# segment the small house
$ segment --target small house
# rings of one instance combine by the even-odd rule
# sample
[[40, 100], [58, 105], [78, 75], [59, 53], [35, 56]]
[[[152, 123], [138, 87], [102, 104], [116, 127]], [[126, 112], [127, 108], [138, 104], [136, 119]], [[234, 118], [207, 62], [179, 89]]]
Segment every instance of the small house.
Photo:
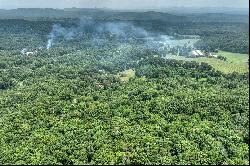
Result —
[[33, 51], [25, 52], [27, 51], [23, 49], [21, 52], [22, 54], [28, 56], [33, 55], [39, 52], [36, 50], [37, 51]]
[[218, 56], [218, 55], [210, 53], [209, 53], [208, 57], [213, 58], [217, 58]]
[[205, 54], [200, 50], [195, 50], [191, 51], [191, 52], [189, 56], [192, 57], [205, 57]]
[[191, 50], [190, 57], [198, 57], [199, 55], [194, 49], [192, 52]]
[[205, 54], [200, 51], [202, 50], [196, 50], [196, 51], [199, 55], [200, 56], [205, 56]]
[[25, 52], [26, 56], [34, 55], [34, 52], [26, 52], [26, 54]]

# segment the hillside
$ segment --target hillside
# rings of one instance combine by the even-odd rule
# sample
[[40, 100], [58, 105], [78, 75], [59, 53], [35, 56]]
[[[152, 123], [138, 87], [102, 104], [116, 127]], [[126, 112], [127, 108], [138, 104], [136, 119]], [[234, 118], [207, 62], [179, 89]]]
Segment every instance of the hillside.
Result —
[[[249, 165], [249, 26], [247, 22], [223, 22], [225, 14], [217, 20], [213, 14], [207, 23], [201, 19], [193, 20], [188, 15], [180, 16], [160, 12], [146, 11], [141, 12], [129, 11], [120, 11], [101, 9], [81, 9], [74, 8], [65, 10], [45, 9], [36, 9], [0, 10], [0, 146], [0, 164], [7, 165]], [[210, 52], [222, 55], [213, 58], [190, 58], [190, 54], [197, 57], [197, 51], [200, 56], [208, 56]], [[193, 14], [193, 16], [206, 18], [211, 16]], [[230, 20], [229, 14], [226, 19]]]
[[42, 18], [71, 18], [90, 17], [94, 19], [105, 20], [121, 20], [125, 21], [125, 20], [129, 21], [134, 20], [156, 21], [173, 22], [240, 22], [247, 23], [249, 22], [247, 14], [241, 14], [219, 13], [198, 13], [194, 14], [186, 13], [177, 13], [173, 14], [165, 12], [153, 11], [140, 11], [142, 12], [128, 11], [111, 10], [105, 9], [80, 9], [76, 8], [62, 9], [49, 9], [51, 8], [43, 9], [37, 8], [31, 9], [19, 8], [21, 9], [4, 10], [0, 10], [0, 19], [6, 18], [13, 19], [18, 19], [23, 18], [27, 19]]
[[129, 20], [156, 20], [168, 22], [178, 22], [185, 21], [186, 18], [183, 16], [178, 16], [165, 13], [150, 11], [152, 12], [128, 12], [114, 11], [110, 11], [98, 9], [77, 9], [73, 10], [73, 9], [69, 10], [69, 9], [64, 10], [56, 9], [15, 9], [11, 10], [0, 10], [0, 19], [6, 18], [17, 19], [24, 18], [28, 19], [35, 18], [68, 18], [92, 17], [94, 19], [107, 20], [124, 20], [122, 21]]
[[190, 14], [185, 16], [191, 20], [197, 22], [238, 22], [249, 23], [249, 15], [247, 14], [233, 14], [217, 13], [207, 13], [205, 14]]
[[[137, 54], [137, 58], [122, 55], [111, 58], [108, 52], [98, 51], [94, 52], [80, 51], [82, 52], [60, 55], [59, 53], [30, 56], [10, 55], [6, 52], [0, 52], [0, 71], [1, 75], [0, 86], [0, 108], [1, 112], [0, 123], [0, 144], [1, 148], [0, 163], [9, 164], [103, 164], [190, 164], [194, 165], [247, 164], [249, 160], [248, 155], [249, 126], [248, 122], [249, 108], [248, 104], [249, 96], [248, 90], [249, 86], [247, 76], [238, 74], [227, 75], [214, 71], [211, 66], [192, 62], [184, 62], [154, 58], [150, 51], [146, 54]], [[125, 62], [135, 71], [135, 75], [125, 82], [116, 77], [120, 72], [127, 78], [127, 73], [121, 65]], [[140, 60], [137, 65], [133, 60]]]
[[202, 62], [207, 63], [217, 70], [218, 70], [224, 73], [231, 73], [235, 72], [240, 73], [247, 73], [249, 70], [249, 63], [248, 65], [249, 59], [249, 55], [247, 54], [240, 54], [227, 52], [221, 51], [220, 52], [216, 54], [227, 58], [227, 60], [225, 61], [214, 58], [201, 57], [197, 58], [189, 58], [173, 55], [166, 55], [167, 60], [168, 59], [172, 59], [188, 61], [195, 61], [200, 63]]

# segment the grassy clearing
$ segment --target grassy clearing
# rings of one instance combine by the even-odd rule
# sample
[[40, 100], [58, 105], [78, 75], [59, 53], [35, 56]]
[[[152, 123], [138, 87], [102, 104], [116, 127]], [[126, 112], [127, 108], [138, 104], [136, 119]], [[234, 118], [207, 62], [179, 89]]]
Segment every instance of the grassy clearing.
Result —
[[118, 74], [118, 76], [122, 82], [128, 82], [130, 78], [134, 78], [135, 76], [135, 71], [132, 69], [128, 69], [130, 70], [126, 70]]
[[188, 61], [205, 62], [209, 64], [215, 68], [217, 70], [221, 71], [225, 73], [233, 73], [231, 72], [245, 73], [249, 71], [249, 67], [248, 63], [249, 55], [247, 54], [242, 54], [220, 51], [220, 52], [216, 54], [219, 55], [223, 56], [227, 58], [227, 61], [223, 61], [215, 58], [207, 58], [203, 57], [197, 58], [188, 58], [179, 56], [171, 55], [167, 55], [167, 58], [170, 59], [184, 60]]

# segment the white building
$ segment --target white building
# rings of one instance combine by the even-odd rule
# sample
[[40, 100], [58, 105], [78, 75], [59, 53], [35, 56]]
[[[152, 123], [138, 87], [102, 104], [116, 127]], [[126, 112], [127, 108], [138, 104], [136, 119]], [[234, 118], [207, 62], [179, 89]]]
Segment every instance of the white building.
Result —
[[25, 56], [34, 55], [34, 52], [26, 52], [25, 54], [27, 55]]
[[200, 56], [204, 56], [204, 53], [201, 52], [201, 50], [196, 50], [196, 51], [199, 55]]
[[219, 56], [211, 53], [210, 52], [208, 57], [211, 57], [214, 58], [212, 57], [216, 58]]
[[36, 54], [38, 51], [37, 50], [33, 52], [29, 51], [31, 52], [26, 52], [26, 50], [22, 50], [21, 53], [24, 55], [28, 56]]
[[194, 50], [193, 50], [190, 55], [192, 57], [198, 57], [200, 55]]
[[204, 57], [205, 56], [204, 52], [203, 54], [201, 50], [193, 50], [192, 52], [191, 50], [190, 57]]

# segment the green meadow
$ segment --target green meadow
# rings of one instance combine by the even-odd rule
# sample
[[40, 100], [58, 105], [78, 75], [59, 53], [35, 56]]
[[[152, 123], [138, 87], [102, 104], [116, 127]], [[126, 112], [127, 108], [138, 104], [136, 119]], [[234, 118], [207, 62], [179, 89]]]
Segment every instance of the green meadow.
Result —
[[184, 60], [188, 61], [205, 62], [209, 64], [217, 70], [221, 71], [225, 73], [231, 73], [235, 72], [242, 73], [247, 73], [249, 69], [248, 58], [249, 60], [249, 56], [248, 54], [230, 53], [232, 52], [218, 51], [220, 52], [216, 54], [219, 55], [223, 56], [227, 58], [227, 61], [225, 61], [214, 58], [201, 57], [197, 58], [188, 58], [180, 56], [171, 55], [167, 55], [167, 58], [170, 59]]

